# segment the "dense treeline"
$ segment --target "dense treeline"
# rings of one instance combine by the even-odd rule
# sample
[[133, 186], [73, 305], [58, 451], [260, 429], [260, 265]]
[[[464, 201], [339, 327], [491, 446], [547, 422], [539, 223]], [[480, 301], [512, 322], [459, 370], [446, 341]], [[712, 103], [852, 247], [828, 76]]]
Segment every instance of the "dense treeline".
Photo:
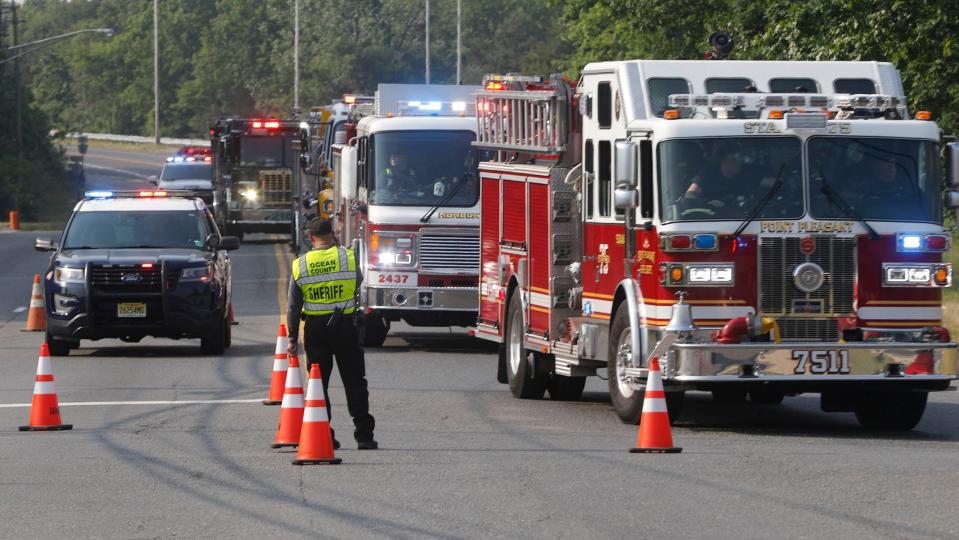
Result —
[[[737, 43], [734, 59], [836, 59], [893, 61], [901, 70], [912, 110], [930, 109], [947, 134], [959, 131], [959, 2], [948, 0], [770, 0], [755, 2], [748, 0], [463, 0], [463, 83], [477, 83], [484, 73], [516, 71], [544, 74], [563, 70], [573, 77], [587, 61], [632, 58], [701, 58], [709, 34], [719, 28], [731, 33]], [[163, 136], [202, 136], [209, 118], [223, 114], [289, 114], [293, 100], [293, 0], [160, 0], [160, 117]], [[31, 55], [24, 62], [31, 128], [50, 125], [63, 130], [149, 135], [153, 132], [153, 2], [149, 0], [27, 0], [19, 14], [24, 20], [22, 42], [84, 28], [111, 27], [118, 33], [111, 39], [88, 34]], [[378, 82], [423, 82], [424, 70], [424, 0], [301, 0], [301, 107], [322, 104], [347, 92], [371, 92]], [[431, 0], [431, 81], [448, 84], [455, 81], [455, 0]], [[0, 114], [0, 206], [11, 196], [10, 171], [39, 166], [29, 174], [58, 178], [49, 164], [19, 162], [10, 152], [9, 69], [0, 72], [0, 91], [4, 100]], [[40, 145], [44, 159], [56, 161], [50, 146]], [[18, 193], [26, 201], [33, 195]]]

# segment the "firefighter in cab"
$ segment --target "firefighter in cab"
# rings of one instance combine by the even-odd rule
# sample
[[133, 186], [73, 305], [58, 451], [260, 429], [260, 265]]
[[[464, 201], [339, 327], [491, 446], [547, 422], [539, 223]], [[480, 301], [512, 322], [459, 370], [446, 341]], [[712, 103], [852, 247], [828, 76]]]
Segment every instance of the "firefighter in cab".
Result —
[[[357, 302], [356, 297], [362, 278], [354, 251], [336, 244], [331, 220], [316, 218], [309, 222], [309, 235], [311, 250], [293, 261], [288, 300], [287, 326], [289, 330], [289, 354], [296, 354], [298, 350], [300, 319], [304, 320], [304, 346], [307, 357], [307, 372], [315, 361], [319, 363], [326, 400], [327, 414], [330, 419], [331, 400], [327, 390], [332, 371], [334, 356], [345, 391], [348, 410], [355, 424], [354, 436], [359, 450], [375, 450], [379, 444], [372, 438], [375, 422], [369, 411], [369, 397], [365, 369], [364, 353], [360, 345], [356, 320]], [[339, 448], [339, 444], [334, 434], [334, 448]]]

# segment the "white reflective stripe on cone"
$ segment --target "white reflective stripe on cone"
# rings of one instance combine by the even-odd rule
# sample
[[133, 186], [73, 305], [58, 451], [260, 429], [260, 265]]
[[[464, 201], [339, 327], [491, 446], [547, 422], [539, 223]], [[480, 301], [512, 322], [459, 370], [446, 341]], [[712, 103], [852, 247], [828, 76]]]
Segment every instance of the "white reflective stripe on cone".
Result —
[[55, 389], [53, 381], [36, 381], [34, 389], [34, 395], [41, 395], [56, 394]]
[[50, 357], [44, 357], [40, 356], [38, 362], [37, 375], [52, 375], [52, 365]]
[[298, 393], [285, 393], [281, 404], [281, 408], [304, 408], [304, 399], [302, 394]]
[[299, 368], [288, 368], [287, 370], [288, 372], [286, 380], [285, 388], [303, 389], [302, 383], [300, 377], [300, 373]]
[[288, 358], [274, 358], [273, 370], [274, 372], [281, 371], [288, 371]]
[[287, 354], [288, 342], [288, 337], [284, 336], [278, 336], [276, 345], [275, 354]]
[[[317, 379], [311, 379], [307, 389], [306, 398], [308, 400], [325, 400], [325, 395], [324, 395], [321, 382]], [[312, 382], [316, 380], [316, 383]]]
[[30, 307], [33, 308], [42, 308], [44, 307], [44, 303], [42, 299], [34, 298], [32, 298], [30, 303]]
[[303, 422], [328, 422], [327, 412], [325, 407], [307, 407], [304, 412]]
[[644, 414], [649, 413], [668, 413], [666, 402], [664, 398], [654, 398], [652, 399], [645, 399], [644, 401], [642, 413]]
[[664, 390], [661, 376], [660, 372], [649, 371], [647, 376], [646, 391], [662, 391]]

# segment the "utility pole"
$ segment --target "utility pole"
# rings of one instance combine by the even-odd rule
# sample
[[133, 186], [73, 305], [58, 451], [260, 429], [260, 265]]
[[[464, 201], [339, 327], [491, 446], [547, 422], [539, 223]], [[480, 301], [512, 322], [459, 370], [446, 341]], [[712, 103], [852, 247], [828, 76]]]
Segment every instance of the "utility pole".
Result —
[[[18, 161], [22, 163], [23, 155], [22, 109], [22, 86], [19, 59], [14, 59], [14, 65], [15, 91], [15, 137]], [[12, 26], [12, 45], [15, 49], [19, 42], [17, 4], [16, 0], [12, 0], [10, 9]], [[19, 190], [22, 183], [22, 178], [18, 172], [15, 181], [15, 187], [11, 195], [12, 209], [19, 210], [18, 195]], [[18, 171], [20, 170], [18, 163]]]
[[159, 97], [159, 67], [158, 12], [158, 4], [159, 0], [154, 0], [154, 90], [154, 124], [155, 144], [160, 145], [160, 123], [159, 108], [160, 104]]
[[462, 84], [462, 71], [461, 66], [462, 62], [461, 60], [462, 56], [461, 45], [461, 29], [462, 9], [461, 0], [457, 0], [457, 23], [456, 27], [457, 31], [457, 59], [456, 80], [456, 84], [458, 85]]
[[430, 13], [430, 4], [429, 0], [425, 0], [425, 83], [430, 85], [430, 37], [429, 33]]
[[299, 62], [299, 0], [294, 0], [294, 102], [293, 104], [294, 114], [297, 114], [299, 110], [299, 85], [300, 79]]

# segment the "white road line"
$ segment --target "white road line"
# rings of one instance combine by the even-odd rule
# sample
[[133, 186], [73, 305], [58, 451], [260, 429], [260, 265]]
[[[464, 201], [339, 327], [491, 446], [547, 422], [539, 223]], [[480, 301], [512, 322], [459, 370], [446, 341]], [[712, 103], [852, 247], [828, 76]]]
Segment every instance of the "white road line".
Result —
[[[142, 179], [146, 179], [149, 177], [143, 174], [132, 171], [87, 163], [83, 165], [88, 168], [113, 172], [137, 177]], [[158, 164], [157, 166], [162, 166], [162, 164]]]
[[12, 310], [14, 314], [15, 313], [19, 313], [23, 312], [27, 310], [27, 308], [23, 306], [21, 306]]
[[[124, 401], [102, 402], [61, 402], [58, 406], [106, 406], [129, 405], [182, 405], [205, 404], [227, 404], [250, 403], [258, 403], [262, 402], [262, 398], [255, 398], [253, 399], [217, 400], [182, 400], [160, 401]], [[0, 404], [0, 408], [27, 408], [31, 406], [31, 403], [15, 404]]]

